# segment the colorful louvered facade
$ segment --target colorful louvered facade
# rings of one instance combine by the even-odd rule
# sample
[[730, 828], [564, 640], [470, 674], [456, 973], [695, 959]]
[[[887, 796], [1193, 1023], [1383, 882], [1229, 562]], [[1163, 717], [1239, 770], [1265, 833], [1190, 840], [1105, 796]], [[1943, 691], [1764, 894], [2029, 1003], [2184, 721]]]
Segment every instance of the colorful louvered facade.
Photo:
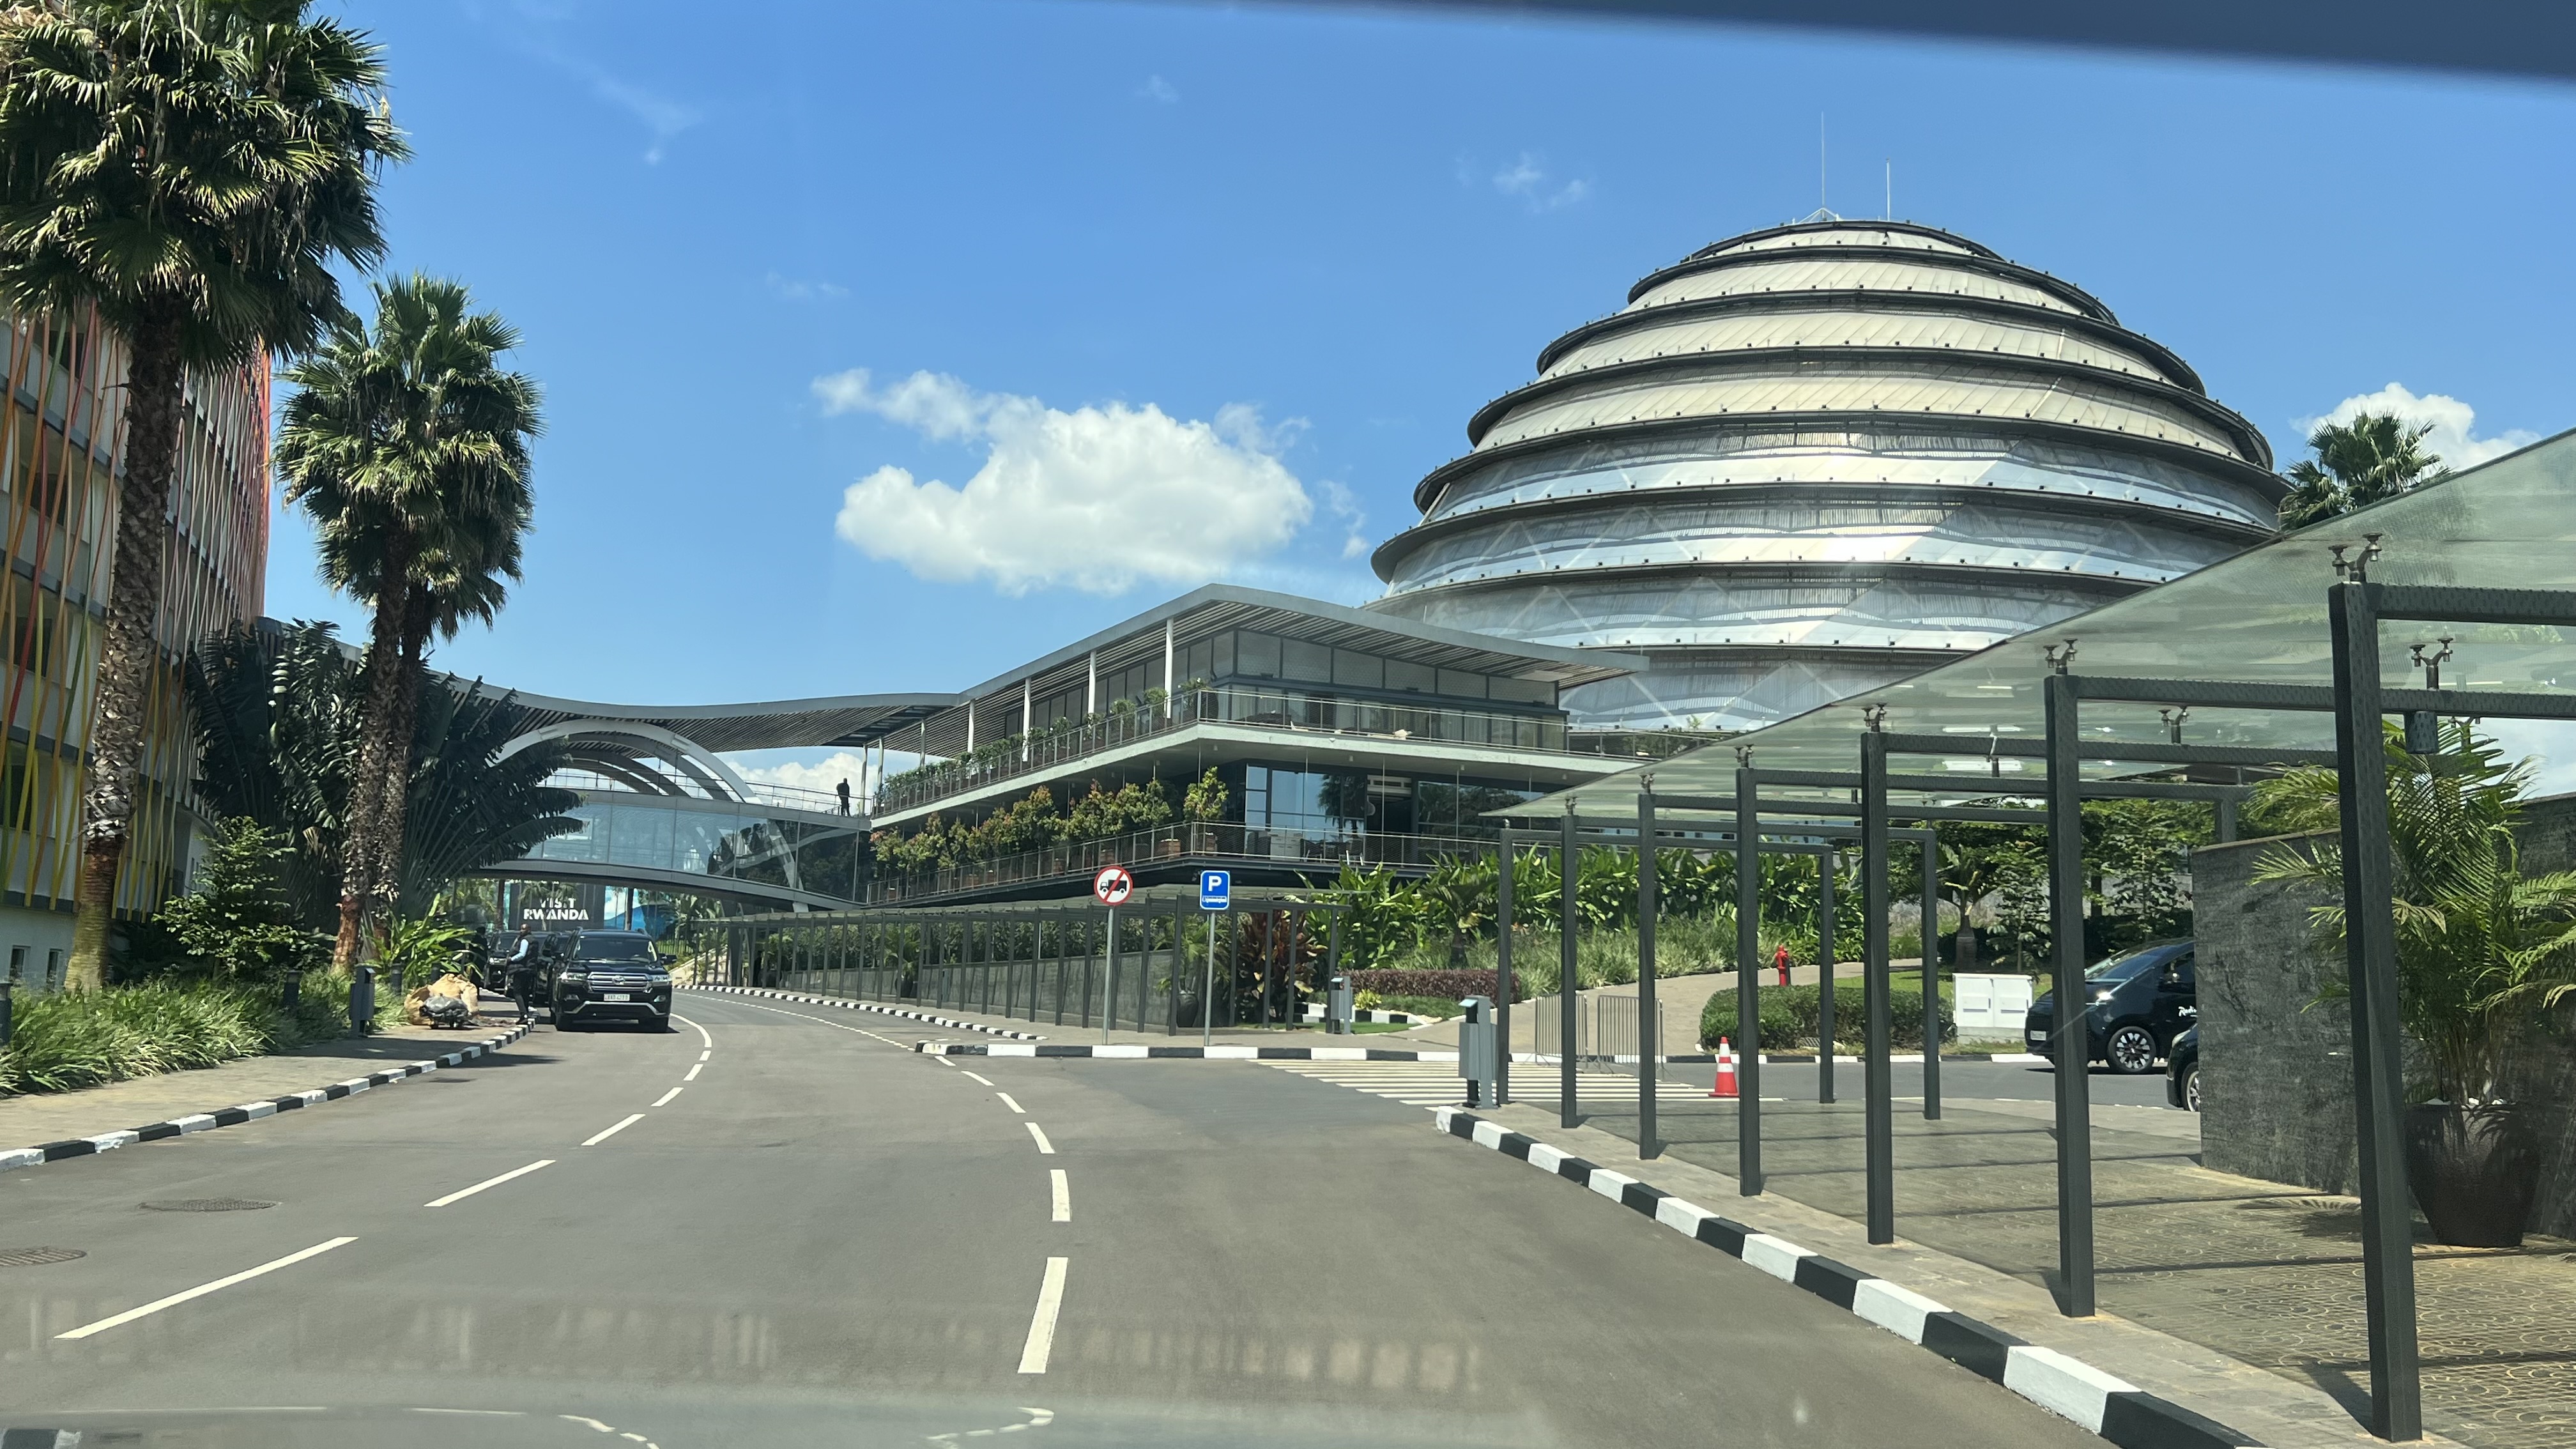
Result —
[[[0, 971], [36, 990], [58, 983], [69, 940], [88, 735], [111, 570], [117, 471], [122, 460], [123, 347], [91, 319], [9, 319], [6, 333], [7, 407], [0, 419], [0, 516], [11, 573], [0, 598], [0, 637], [7, 639], [6, 670], [0, 670], [0, 715], [8, 729], [0, 786]], [[132, 839], [116, 895], [121, 914], [146, 913], [182, 886], [200, 828], [194, 797], [195, 747], [181, 689], [181, 654], [208, 630], [261, 613], [268, 528], [268, 379], [264, 361], [235, 372], [191, 380], [184, 415], [180, 470], [173, 487], [164, 598], [155, 632], [165, 654], [151, 684], [144, 769]]]

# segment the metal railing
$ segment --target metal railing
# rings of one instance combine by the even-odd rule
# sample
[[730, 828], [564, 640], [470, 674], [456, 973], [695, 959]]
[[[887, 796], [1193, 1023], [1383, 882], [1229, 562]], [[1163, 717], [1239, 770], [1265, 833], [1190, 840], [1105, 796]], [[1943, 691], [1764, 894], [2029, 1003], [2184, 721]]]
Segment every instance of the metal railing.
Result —
[[[755, 781], [746, 781], [744, 799], [737, 801], [712, 793], [704, 782], [638, 762], [632, 772], [662, 781], [669, 787], [663, 794], [691, 799], [790, 809], [815, 814], [842, 814], [838, 793]], [[653, 793], [638, 789], [633, 781], [578, 767], [556, 770], [545, 783], [559, 788], [632, 794], [648, 800], [658, 797]]]
[[1711, 737], [1688, 731], [1571, 731], [1562, 716], [1501, 713], [1351, 699], [1320, 693], [1227, 686], [1182, 692], [1169, 705], [1063, 724], [991, 744], [966, 757], [927, 765], [884, 781], [874, 812], [896, 814], [968, 791], [1197, 724], [1218, 723], [1297, 733], [1429, 741], [1549, 753], [1652, 758], [1708, 742]]
[[[1640, 1055], [1642, 1040], [1654, 1040], [1660, 1056], [1660, 1030], [1641, 1036], [1639, 1029], [1639, 999], [1631, 996], [1578, 995], [1576, 1006], [1576, 1037], [1573, 1050], [1579, 1069], [1629, 1072]], [[1534, 1022], [1533, 1049], [1544, 1058], [1560, 1058], [1564, 1051], [1559, 998], [1552, 994], [1519, 1004]], [[1657, 1007], [1657, 1027], [1661, 1025], [1662, 1009]]]
[[1344, 863], [1369, 868], [1427, 869], [1444, 857], [1490, 853], [1495, 847], [1491, 837], [1344, 832], [1313, 832], [1219, 822], [1171, 825], [1087, 842], [1069, 843], [980, 862], [895, 874], [882, 867], [867, 889], [869, 904], [921, 901], [968, 891], [1061, 878], [1086, 881], [1107, 865], [1135, 866], [1186, 859], [1222, 859], [1337, 872]]

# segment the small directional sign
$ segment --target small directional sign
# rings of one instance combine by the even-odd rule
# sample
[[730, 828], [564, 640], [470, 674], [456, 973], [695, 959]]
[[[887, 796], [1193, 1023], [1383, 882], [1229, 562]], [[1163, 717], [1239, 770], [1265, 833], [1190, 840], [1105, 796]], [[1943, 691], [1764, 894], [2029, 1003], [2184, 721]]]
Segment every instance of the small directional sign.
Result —
[[1230, 872], [1223, 870], [1205, 870], [1200, 873], [1200, 894], [1199, 903], [1203, 911], [1224, 911], [1230, 908]]
[[1122, 867], [1112, 865], [1103, 869], [1096, 875], [1093, 890], [1097, 899], [1113, 907], [1125, 903], [1133, 893], [1134, 883], [1132, 876]]

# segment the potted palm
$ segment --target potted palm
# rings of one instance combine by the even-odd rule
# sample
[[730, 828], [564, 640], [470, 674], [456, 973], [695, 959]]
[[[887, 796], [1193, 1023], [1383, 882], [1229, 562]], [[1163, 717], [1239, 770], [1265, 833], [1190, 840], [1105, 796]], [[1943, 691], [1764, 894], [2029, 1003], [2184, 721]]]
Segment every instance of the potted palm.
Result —
[[[2576, 870], [2524, 876], [2515, 831], [2531, 772], [2461, 724], [2450, 734], [2444, 753], [2412, 755], [2392, 724], [2386, 744], [2394, 917], [2402, 1020], [2413, 1058], [2430, 1079], [2410, 1088], [2407, 1165], [2410, 1186], [2438, 1241], [2461, 1246], [2517, 1247], [2536, 1192], [2540, 1161], [2530, 1126], [2506, 1092], [2511, 1053], [2576, 989]], [[2311, 908], [2321, 941], [2340, 954], [2344, 931], [2340, 851], [2330, 842], [2305, 849], [2276, 847], [2257, 864], [2258, 880], [2305, 880], [2330, 888], [2336, 903]], [[2289, 828], [2324, 828], [2336, 820], [2336, 781], [2332, 772], [2307, 767], [2266, 784], [2256, 801]], [[2340, 971], [2328, 971], [2320, 999], [2341, 999], [2349, 989]]]

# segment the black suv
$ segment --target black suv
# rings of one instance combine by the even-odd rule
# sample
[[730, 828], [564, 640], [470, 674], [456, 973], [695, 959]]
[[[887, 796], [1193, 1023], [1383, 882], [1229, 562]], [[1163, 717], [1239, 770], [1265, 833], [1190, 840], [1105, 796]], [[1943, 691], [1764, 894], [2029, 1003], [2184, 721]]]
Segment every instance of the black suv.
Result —
[[[2137, 1075], [2150, 1071], [2179, 1035], [2197, 1021], [2192, 941], [2154, 943], [2094, 965], [2087, 970], [2087, 1061], [2105, 1061], [2114, 1072]], [[2051, 1045], [2054, 1015], [2053, 993], [2043, 993], [2034, 1003], [2025, 1022], [2025, 1045], [2031, 1053], [2054, 1057]]]
[[557, 1030], [576, 1030], [601, 1021], [632, 1021], [661, 1032], [670, 1031], [671, 977], [646, 934], [632, 931], [585, 931], [571, 937], [560, 957], [553, 962], [550, 987], [551, 1018]]

